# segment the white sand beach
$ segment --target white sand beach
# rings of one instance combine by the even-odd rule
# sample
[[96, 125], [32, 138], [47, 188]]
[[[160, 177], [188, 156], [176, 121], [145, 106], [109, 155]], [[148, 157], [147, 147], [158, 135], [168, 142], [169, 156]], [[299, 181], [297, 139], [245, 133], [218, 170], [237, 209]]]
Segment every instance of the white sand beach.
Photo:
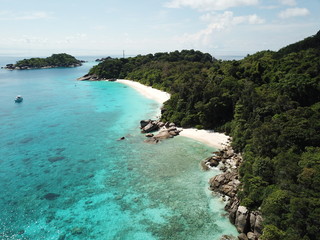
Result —
[[218, 149], [222, 149], [228, 145], [228, 142], [229, 136], [226, 135], [222, 133], [215, 132], [212, 130], [200, 130], [193, 128], [189, 128], [187, 129], [183, 129], [180, 133], [181, 136], [188, 137], [206, 144], [210, 146]]
[[150, 87], [134, 81], [121, 79], [117, 79], [117, 82], [119, 82], [129, 86], [135, 89], [147, 98], [152, 99], [156, 101], [161, 104], [170, 99], [170, 94], [166, 92]]
[[[192, 128], [188, 129], [182, 129], [179, 135], [186, 137], [191, 138], [215, 148], [221, 149], [225, 147], [228, 143], [229, 136], [224, 134], [215, 132], [211, 130], [200, 130]], [[121, 79], [117, 79], [117, 82], [127, 85], [135, 89], [147, 98], [152, 99], [162, 104], [170, 98], [170, 94], [153, 88], [134, 81]]]

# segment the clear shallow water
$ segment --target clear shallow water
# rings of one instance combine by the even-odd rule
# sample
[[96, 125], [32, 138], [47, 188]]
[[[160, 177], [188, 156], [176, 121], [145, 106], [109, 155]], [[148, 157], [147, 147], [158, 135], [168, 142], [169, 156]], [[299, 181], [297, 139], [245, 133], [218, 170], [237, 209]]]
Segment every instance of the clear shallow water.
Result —
[[[83, 67], [67, 69], [54, 69], [15, 71], [0, 70], [0, 190], [0, 239], [138, 239], [219, 239], [222, 234], [236, 234], [236, 230], [223, 215], [223, 204], [207, 190], [209, 178], [218, 172], [203, 173], [199, 167], [199, 161], [208, 156], [213, 149], [187, 138], [177, 137], [156, 145], [143, 144], [144, 136], [139, 132], [138, 125], [140, 120], [155, 117], [159, 106], [153, 101], [145, 98], [129, 87], [115, 82], [76, 82], [76, 78], [85, 74], [93, 63], [86, 63]], [[17, 94], [23, 95], [24, 103], [16, 104], [12, 101]], [[127, 138], [123, 141], [116, 140], [123, 136]]]

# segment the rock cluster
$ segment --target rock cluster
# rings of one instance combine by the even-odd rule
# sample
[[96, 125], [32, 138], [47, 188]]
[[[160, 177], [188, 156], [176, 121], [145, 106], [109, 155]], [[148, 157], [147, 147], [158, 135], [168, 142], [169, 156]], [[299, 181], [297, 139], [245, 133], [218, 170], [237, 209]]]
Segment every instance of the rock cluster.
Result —
[[243, 161], [240, 154], [236, 154], [230, 146], [228, 146], [223, 150], [219, 152], [215, 152], [213, 156], [207, 159], [202, 162], [202, 166], [207, 166], [208, 168], [212, 166], [216, 166], [223, 165], [219, 168], [224, 172], [218, 175], [211, 178], [209, 182], [211, 190], [220, 194], [225, 198], [228, 198], [228, 202], [224, 209], [228, 212], [230, 222], [236, 226], [237, 230], [240, 234], [237, 239], [244, 240], [258, 240], [262, 233], [262, 222], [263, 220], [260, 211], [251, 211], [244, 206], [241, 206], [238, 198], [237, 197], [237, 193], [241, 183], [239, 182], [238, 167]]
[[[145, 141], [145, 142], [154, 144], [159, 142], [161, 140], [165, 139], [172, 138], [175, 136], [179, 135], [180, 131], [175, 125], [174, 123], [168, 123], [170, 122], [164, 123], [157, 120], [141, 120], [140, 123], [141, 132], [146, 134], [145, 136], [149, 138]], [[159, 131], [155, 136], [152, 132]]]
[[116, 79], [114, 78], [110, 79], [102, 78], [99, 77], [95, 74], [87, 74], [83, 76], [78, 78], [77, 80], [80, 81], [116, 81]]
[[94, 61], [98, 62], [102, 62], [103, 61], [113, 59], [109, 56], [107, 56], [109, 57], [99, 58]]

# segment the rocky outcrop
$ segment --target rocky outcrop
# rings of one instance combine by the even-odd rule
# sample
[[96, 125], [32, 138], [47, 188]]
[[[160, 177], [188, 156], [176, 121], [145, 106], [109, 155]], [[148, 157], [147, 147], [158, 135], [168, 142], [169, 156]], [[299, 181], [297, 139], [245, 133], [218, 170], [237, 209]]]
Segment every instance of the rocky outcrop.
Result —
[[[145, 136], [149, 138], [145, 140], [146, 143], [150, 143], [154, 144], [160, 142], [160, 140], [169, 139], [167, 138], [172, 138], [175, 136], [179, 135], [180, 131], [175, 125], [174, 123], [168, 123], [170, 122], [165, 123], [155, 120], [141, 120], [140, 123], [141, 132], [146, 134]], [[150, 133], [156, 131], [159, 131], [156, 135]]]
[[95, 81], [99, 80], [98, 79], [97, 76], [93, 75], [92, 75], [87, 74], [83, 76], [78, 78], [77, 80], [80, 81], [93, 81], [93, 79], [97, 79]]
[[221, 158], [217, 156], [211, 156], [213, 157], [209, 157], [204, 160], [202, 160], [200, 164], [201, 164], [202, 169], [206, 171], [210, 169], [210, 168], [217, 167], [219, 164], [221, 160]]
[[98, 62], [102, 62], [103, 61], [113, 59], [109, 56], [104, 58], [99, 58], [94, 61]]
[[237, 173], [233, 172], [226, 172], [215, 176], [209, 180], [210, 188], [213, 191], [215, 191], [232, 198], [236, 196], [237, 191], [240, 184]]
[[87, 74], [83, 76], [78, 78], [77, 80], [80, 81], [116, 81], [116, 79], [115, 78], [107, 79], [105, 78], [101, 78], [95, 74]]
[[226, 204], [225, 209], [228, 213], [228, 216], [231, 223], [235, 225], [237, 230], [240, 234], [237, 239], [244, 240], [258, 240], [262, 233], [262, 223], [263, 219], [259, 211], [252, 211], [243, 206], [240, 205], [240, 201], [237, 197], [237, 193], [241, 184], [239, 180], [238, 172], [238, 168], [241, 164], [243, 160], [241, 155], [234, 152], [232, 148], [229, 146], [223, 150], [219, 152], [215, 152], [213, 156], [203, 161], [211, 167], [212, 161], [216, 166], [216, 162], [218, 162], [217, 167], [221, 165], [220, 169], [224, 172], [215, 176], [209, 180], [210, 190], [222, 195], [223, 197], [228, 199], [228, 203]]
[[160, 126], [159, 128], [159, 121], [153, 120], [141, 120], [140, 123], [141, 132], [144, 133], [148, 133], [153, 132], [159, 130]]
[[237, 229], [238, 232], [243, 233], [247, 233], [249, 230], [249, 225], [250, 227], [248, 220], [249, 222], [250, 213], [248, 209], [244, 206], [239, 206], [236, 212], [235, 221], [235, 225]]

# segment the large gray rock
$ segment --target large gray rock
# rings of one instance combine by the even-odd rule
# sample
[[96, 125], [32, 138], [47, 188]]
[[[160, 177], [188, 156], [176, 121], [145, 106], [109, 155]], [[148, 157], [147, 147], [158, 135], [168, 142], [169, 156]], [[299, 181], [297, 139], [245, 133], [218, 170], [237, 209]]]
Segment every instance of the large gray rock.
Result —
[[159, 140], [171, 138], [174, 136], [170, 134], [169, 131], [165, 130], [160, 131], [156, 136], [155, 134], [154, 138]]
[[243, 233], [242, 233], [238, 235], [238, 240], [248, 240], [247, 235]]
[[262, 232], [263, 226], [262, 227], [263, 222], [263, 219], [260, 213], [259, 212], [256, 216], [254, 228], [254, 232], [259, 238], [261, 234], [262, 236]]
[[173, 122], [169, 123], [169, 127], [175, 127], [175, 123], [171, 123]]
[[140, 123], [140, 127], [141, 129], [148, 125], [151, 121], [152, 120], [141, 120]]
[[144, 136], [149, 137], [153, 137], [155, 135], [151, 133], [148, 133]]
[[252, 231], [253, 232], [255, 227], [256, 217], [256, 216], [255, 212], [251, 212], [250, 215], [250, 231]]
[[165, 123], [161, 122], [158, 123], [159, 128], [161, 128], [165, 126]]
[[90, 80], [91, 76], [92, 75], [87, 74], [83, 76], [78, 78], [77, 80], [80, 81], [86, 81]]
[[226, 158], [231, 158], [234, 154], [234, 149], [233, 151], [232, 147], [229, 147], [225, 150], [227, 151], [224, 151], [223, 157]]
[[248, 232], [249, 222], [249, 214], [250, 214], [248, 209], [244, 206], [239, 206], [236, 214], [235, 225], [239, 233], [244, 233]]
[[248, 232], [247, 235], [248, 240], [256, 240], [259, 238], [256, 236], [257, 235], [252, 232]]
[[217, 167], [219, 164], [220, 159], [215, 157], [214, 155], [213, 157], [209, 157], [204, 160], [206, 163], [212, 167]]
[[152, 121], [150, 121], [146, 126], [142, 128], [142, 133], [147, 133], [158, 130], [158, 126], [156, 122]]
[[99, 79], [99, 77], [95, 74], [91, 75], [88, 74], [84, 75], [84, 76], [77, 79], [79, 81], [98, 81], [103, 79]]
[[229, 212], [229, 219], [232, 224], [235, 224], [237, 209], [238, 211], [239, 204], [240, 204], [238, 199], [236, 198], [232, 198], [225, 207], [225, 210]]
[[237, 173], [235, 172], [226, 172], [215, 176], [209, 180], [210, 188], [213, 192], [214, 191], [221, 193], [230, 197], [234, 197], [236, 195], [239, 184], [240, 186], [240, 182], [237, 178]]

